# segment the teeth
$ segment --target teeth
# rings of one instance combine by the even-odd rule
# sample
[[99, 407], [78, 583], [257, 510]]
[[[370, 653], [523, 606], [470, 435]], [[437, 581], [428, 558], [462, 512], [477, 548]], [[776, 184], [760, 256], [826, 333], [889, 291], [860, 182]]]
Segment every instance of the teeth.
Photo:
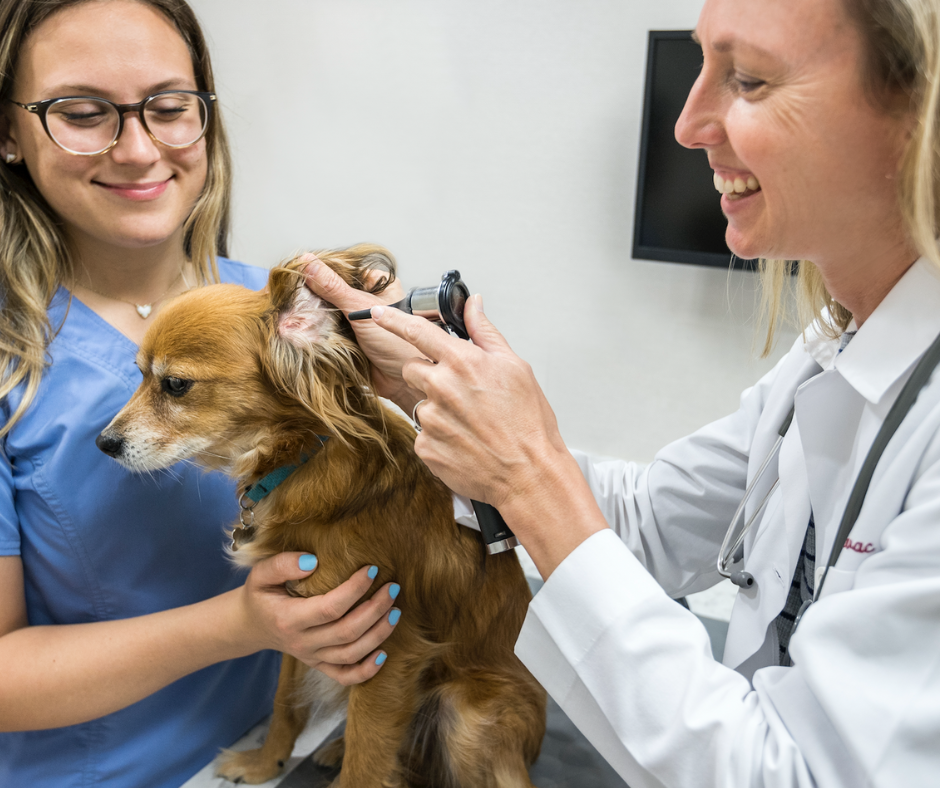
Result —
[[749, 175], [746, 180], [741, 177], [737, 177], [725, 179], [716, 172], [713, 179], [715, 189], [722, 194], [743, 194], [746, 190], [756, 191], [760, 189], [759, 181], [753, 175]]

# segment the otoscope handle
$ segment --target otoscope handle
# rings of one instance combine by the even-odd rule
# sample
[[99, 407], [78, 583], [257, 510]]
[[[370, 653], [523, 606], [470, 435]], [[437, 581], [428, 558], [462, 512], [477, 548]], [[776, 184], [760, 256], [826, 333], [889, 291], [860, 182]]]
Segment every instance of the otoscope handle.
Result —
[[498, 511], [491, 505], [473, 500], [471, 502], [476, 515], [487, 551], [491, 555], [510, 550], [520, 544]]

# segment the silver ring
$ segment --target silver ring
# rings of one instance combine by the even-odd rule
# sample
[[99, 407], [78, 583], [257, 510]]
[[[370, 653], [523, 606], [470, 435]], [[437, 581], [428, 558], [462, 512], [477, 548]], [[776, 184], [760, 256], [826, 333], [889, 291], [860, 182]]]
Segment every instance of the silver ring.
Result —
[[419, 406], [427, 401], [426, 399], [422, 399], [417, 402], [413, 408], [412, 415], [412, 421], [414, 422], [417, 433], [422, 431], [422, 427], [419, 420], [418, 414], [418, 410]]

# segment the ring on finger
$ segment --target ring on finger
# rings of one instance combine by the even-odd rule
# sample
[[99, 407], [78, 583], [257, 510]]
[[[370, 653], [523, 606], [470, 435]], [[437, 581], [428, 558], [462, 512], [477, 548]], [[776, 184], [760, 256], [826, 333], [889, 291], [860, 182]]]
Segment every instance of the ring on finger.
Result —
[[412, 420], [418, 433], [422, 431], [422, 427], [419, 420], [418, 411], [419, 406], [426, 402], [426, 399], [421, 399], [414, 405], [412, 413]]

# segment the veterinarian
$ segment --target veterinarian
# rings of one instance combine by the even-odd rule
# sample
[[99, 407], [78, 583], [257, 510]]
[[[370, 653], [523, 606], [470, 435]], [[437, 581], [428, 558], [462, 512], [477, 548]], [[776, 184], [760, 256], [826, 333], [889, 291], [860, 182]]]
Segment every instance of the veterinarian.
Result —
[[[728, 223], [727, 243], [740, 258], [762, 258], [772, 340], [790, 260], [799, 260], [799, 301], [810, 320], [785, 359], [742, 395], [740, 410], [663, 449], [647, 468], [568, 452], [534, 376], [484, 315], [480, 297], [470, 299], [465, 314], [473, 345], [392, 308], [372, 308], [374, 321], [354, 324], [375, 365], [375, 383], [419, 422], [416, 451], [455, 492], [496, 505], [547, 580], [533, 602], [516, 647], [518, 655], [631, 787], [924, 786], [940, 782], [940, 379], [931, 373], [940, 322], [940, 4], [935, 0], [706, 0], [696, 30], [705, 61], [675, 130], [682, 145], [707, 151]], [[692, 614], [671, 600], [719, 583], [718, 558], [739, 583], [722, 665], [713, 660], [706, 631]], [[345, 288], [324, 266], [309, 269], [309, 286], [346, 310], [365, 308], [369, 298]], [[837, 535], [869, 452], [882, 450], [851, 531]], [[745, 498], [736, 533], [756, 514], [740, 554], [722, 541]], [[907, 415], [893, 425], [898, 412], [911, 391], [917, 395]]]
[[[138, 341], [167, 298], [217, 278], [260, 289], [268, 273], [224, 258], [232, 170], [204, 39], [190, 8], [180, 0], [1, 0], [0, 15], [0, 436], [0, 756], [0, 785], [27, 788], [109, 785], [177, 787], [270, 712], [280, 658], [271, 649], [288, 652], [348, 685], [376, 674], [385, 658], [379, 646], [391, 631], [392, 584], [373, 589], [374, 570], [366, 565], [332, 593], [308, 599], [287, 597], [283, 583], [315, 572], [315, 556], [285, 553], [256, 566], [246, 580], [224, 557], [225, 530], [238, 516], [234, 485], [222, 476], [181, 464], [166, 474], [137, 478], [97, 449], [94, 438], [128, 400], [142, 378], [134, 363]], [[350, 614], [343, 614], [370, 589], [376, 594]]]

